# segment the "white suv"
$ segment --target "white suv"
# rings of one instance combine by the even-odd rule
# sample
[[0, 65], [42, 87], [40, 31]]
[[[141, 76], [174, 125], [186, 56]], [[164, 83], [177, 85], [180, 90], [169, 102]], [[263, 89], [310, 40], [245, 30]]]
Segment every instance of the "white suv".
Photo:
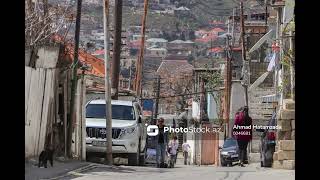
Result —
[[[144, 164], [145, 157], [146, 141], [146, 129], [144, 119], [142, 115], [141, 107], [138, 102], [133, 101], [113, 100], [111, 101], [112, 109], [112, 152], [116, 157], [116, 155], [121, 156], [125, 155], [128, 159], [128, 165], [140, 165]], [[106, 153], [106, 139], [105, 100], [100, 99], [90, 101], [86, 106], [86, 131], [87, 135], [86, 142], [86, 149], [87, 153]]]

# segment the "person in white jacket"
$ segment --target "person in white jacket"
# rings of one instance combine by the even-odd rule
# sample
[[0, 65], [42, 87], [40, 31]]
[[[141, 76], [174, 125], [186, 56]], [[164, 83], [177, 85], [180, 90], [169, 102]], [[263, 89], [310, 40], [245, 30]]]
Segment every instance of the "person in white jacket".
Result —
[[182, 148], [184, 159], [184, 165], [187, 165], [188, 163], [188, 154], [190, 150], [191, 147], [190, 146], [186, 141], [185, 139], [183, 145], [182, 143]]
[[169, 153], [174, 156], [174, 163], [176, 163], [177, 155], [178, 147], [178, 143], [177, 136], [175, 136], [174, 135], [173, 140], [170, 141], [168, 145], [169, 145], [170, 151]]

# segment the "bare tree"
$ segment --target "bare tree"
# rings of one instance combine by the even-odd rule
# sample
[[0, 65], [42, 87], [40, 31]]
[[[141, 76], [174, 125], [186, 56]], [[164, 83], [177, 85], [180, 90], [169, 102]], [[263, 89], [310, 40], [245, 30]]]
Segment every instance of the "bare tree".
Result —
[[31, 0], [25, 0], [25, 5], [26, 3], [25, 10], [25, 45], [28, 46], [33, 47], [40, 43], [49, 42], [52, 35], [58, 32], [63, 28], [65, 28], [67, 23], [68, 18], [67, 18], [70, 13], [70, 9], [69, 8], [71, 4], [68, 3], [60, 5], [50, 6], [47, 0], [42, 0], [41, 2], [38, 0], [33, 1]]

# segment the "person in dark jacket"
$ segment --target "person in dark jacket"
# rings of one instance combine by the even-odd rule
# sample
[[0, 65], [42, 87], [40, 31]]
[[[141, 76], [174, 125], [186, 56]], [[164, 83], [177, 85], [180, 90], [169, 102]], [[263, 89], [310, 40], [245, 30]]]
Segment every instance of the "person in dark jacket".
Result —
[[164, 132], [164, 119], [162, 118], [160, 118], [157, 123], [159, 132], [158, 135], [155, 136], [156, 150], [156, 157], [157, 167], [160, 167], [164, 165], [166, 149], [168, 144], [168, 133], [166, 132]]
[[241, 111], [236, 114], [235, 121], [233, 129], [233, 135], [237, 140], [239, 148], [239, 152], [240, 166], [244, 166], [245, 159], [247, 152], [247, 148], [248, 144], [252, 139], [252, 119], [249, 115], [247, 106], [245, 106], [242, 111]]

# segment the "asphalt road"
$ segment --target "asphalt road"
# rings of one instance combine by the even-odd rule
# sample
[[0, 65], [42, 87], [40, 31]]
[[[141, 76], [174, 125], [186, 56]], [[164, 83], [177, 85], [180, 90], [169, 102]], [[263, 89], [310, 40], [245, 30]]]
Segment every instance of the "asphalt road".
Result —
[[261, 180], [293, 180], [295, 174], [294, 170], [283, 170], [268, 168], [260, 168], [258, 164], [251, 164], [246, 167], [241, 167], [237, 166], [227, 167], [203, 166], [196, 166], [176, 165], [176, 167], [172, 169], [161, 169], [153, 167], [148, 166], [144, 167], [132, 166], [113, 166], [113, 167], [101, 165], [97, 165], [96, 167], [78, 172], [69, 172], [68, 175], [63, 178], [58, 179], [86, 180], [131, 180], [135, 179], [168, 180], [175, 179], [194, 180]]

